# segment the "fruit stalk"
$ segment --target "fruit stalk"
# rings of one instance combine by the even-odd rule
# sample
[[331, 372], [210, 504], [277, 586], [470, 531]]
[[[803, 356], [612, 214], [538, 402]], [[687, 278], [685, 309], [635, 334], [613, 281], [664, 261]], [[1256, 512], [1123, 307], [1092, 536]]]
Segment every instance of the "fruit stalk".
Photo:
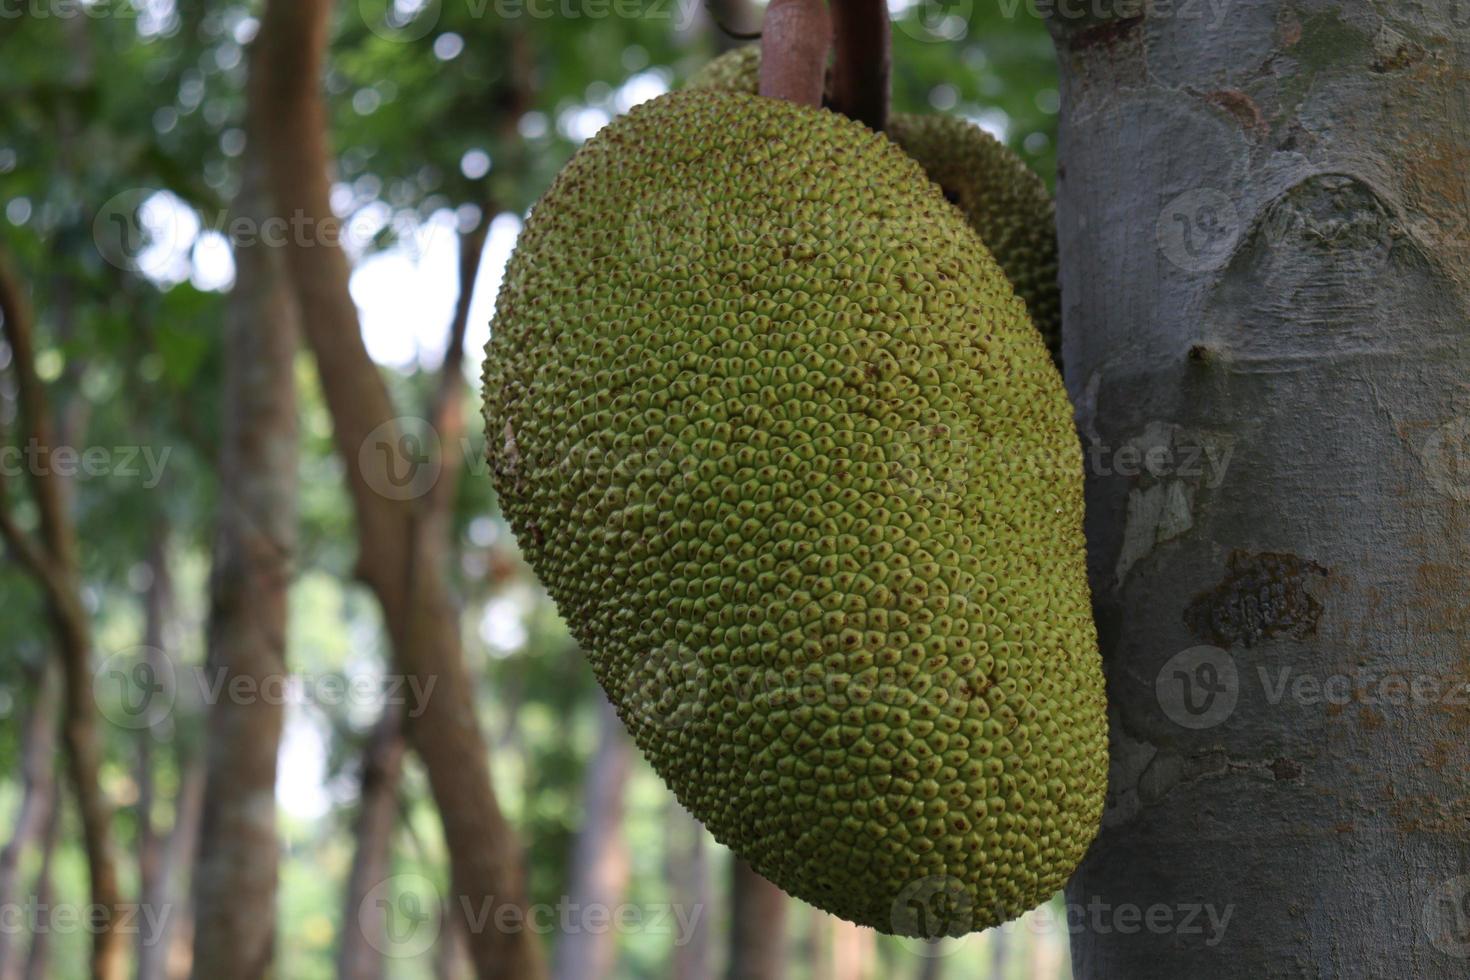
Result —
[[885, 0], [834, 0], [831, 11], [835, 50], [831, 89], [831, 108], [866, 125], [877, 132], [887, 127], [890, 98], [891, 48], [891, 26]]
[[832, 22], [825, 0], [771, 0], [764, 18], [761, 44], [762, 56], [759, 93], [763, 96], [780, 99], [814, 107], [822, 106], [827, 58], [831, 47]]

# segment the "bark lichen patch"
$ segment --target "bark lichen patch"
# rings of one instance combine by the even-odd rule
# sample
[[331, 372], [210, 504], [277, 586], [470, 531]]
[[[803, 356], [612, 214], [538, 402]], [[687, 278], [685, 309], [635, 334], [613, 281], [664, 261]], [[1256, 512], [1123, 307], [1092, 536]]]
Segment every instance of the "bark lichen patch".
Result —
[[1266, 639], [1281, 636], [1301, 641], [1315, 632], [1323, 610], [1322, 603], [1310, 592], [1309, 585], [1329, 574], [1326, 568], [1310, 560], [1283, 553], [1253, 553], [1237, 550], [1230, 555], [1226, 574], [1215, 588], [1196, 597], [1184, 612], [1185, 625], [1201, 640], [1225, 648], [1240, 645], [1250, 649]]
[[1256, 102], [1247, 93], [1234, 89], [1209, 91], [1201, 96], [1204, 100], [1228, 113], [1252, 139], [1264, 139], [1269, 136], [1270, 127]]
[[1374, 39], [1375, 58], [1370, 67], [1373, 72], [1382, 74], [1402, 70], [1422, 60], [1426, 54], [1424, 47], [1385, 25], [1381, 27]]

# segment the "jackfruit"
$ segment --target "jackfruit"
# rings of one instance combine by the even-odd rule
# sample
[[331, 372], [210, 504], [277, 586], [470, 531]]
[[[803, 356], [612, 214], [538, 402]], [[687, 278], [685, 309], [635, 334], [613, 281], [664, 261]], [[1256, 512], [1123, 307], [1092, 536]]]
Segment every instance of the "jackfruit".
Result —
[[[1054, 204], [1043, 182], [1018, 155], [975, 124], [955, 117], [894, 113], [888, 123], [886, 134], [923, 167], [930, 180], [940, 185], [947, 199], [957, 206], [988, 247], [1022, 299], [1056, 363], [1060, 366], [1061, 317]], [[692, 90], [719, 90], [758, 93], [760, 46], [748, 44], [711, 60], [691, 77], [686, 87]]]
[[786, 892], [855, 923], [912, 936], [958, 935], [1018, 916], [1051, 896], [1073, 871], [1098, 829], [1106, 776], [1105, 697], [1084, 565], [1081, 453], [1060, 379], [1020, 301], [979, 239], [918, 166], [890, 141], [831, 111], [737, 93], [703, 91], [665, 94], [607, 125], [575, 155], [531, 213], [503, 279], [484, 367], [484, 412], [492, 472], [504, 514], [638, 746], [684, 805], [718, 838]]

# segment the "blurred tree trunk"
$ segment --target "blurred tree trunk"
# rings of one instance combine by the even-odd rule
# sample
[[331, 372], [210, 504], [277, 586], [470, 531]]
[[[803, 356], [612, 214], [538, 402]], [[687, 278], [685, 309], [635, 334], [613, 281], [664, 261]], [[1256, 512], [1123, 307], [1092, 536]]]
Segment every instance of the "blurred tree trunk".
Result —
[[[358, 819], [354, 829], [355, 853], [348, 883], [344, 921], [358, 923], [360, 928], [345, 931], [339, 944], [338, 963], [340, 980], [375, 980], [383, 975], [382, 932], [385, 923], [374, 918], [364, 922], [361, 909], [369, 891], [384, 878], [391, 856], [392, 833], [398, 815], [398, 791], [406, 745], [403, 732], [404, 706], [387, 704], [365, 748], [361, 772]], [[436, 391], [426, 414], [442, 445], [458, 446], [466, 432], [464, 366], [464, 344], [479, 270], [494, 208], [487, 206], [477, 227], [459, 235], [458, 293]], [[428, 495], [419, 533], [449, 557], [458, 555], [453, 529], [454, 504], [463, 453], [447, 452], [437, 482]]]
[[50, 912], [54, 900], [53, 859], [58, 841], [63, 801], [60, 787], [53, 781], [48, 795], [44, 835], [41, 841], [41, 861], [31, 893], [34, 897], [36, 926], [31, 935], [31, 941], [25, 964], [24, 980], [47, 980], [51, 975], [49, 968], [50, 954], [50, 942], [53, 931], [50, 925]]
[[311, 243], [293, 235], [289, 266], [334, 428], [335, 443], [347, 469], [358, 525], [358, 577], [372, 589], [383, 607], [399, 672], [434, 688], [420, 716], [408, 721], [407, 736], [425, 764], [451, 859], [452, 897], [464, 922], [479, 976], [531, 980], [545, 973], [537, 936], [526, 927], [524, 872], [514, 832], [502, 813], [492, 787], [486, 748], [476, 715], [475, 688], [463, 660], [459, 617], [450, 593], [442, 538], [424, 532], [424, 495], [404, 492], [403, 473], [413, 482], [460, 451], [460, 442], [440, 439], [437, 451], [420, 440], [413, 459], [403, 457], [410, 445], [383, 380], [366, 351], [350, 290], [348, 262], [338, 243], [340, 223], [331, 210], [325, 106], [320, 93], [332, 6], [327, 0], [269, 0], [258, 37], [269, 67], [250, 97], [273, 116], [267, 146], [278, 214], [305, 224]]
[[1089, 457], [1087, 507], [1090, 571], [1113, 720], [1110, 798], [1102, 834], [1067, 890], [1071, 908], [1088, 910], [1071, 942], [1077, 977], [1140, 980], [1194, 976], [1464, 977], [1470, 948], [1470, 780], [1466, 748], [1466, 595], [1470, 590], [1470, 331], [1470, 115], [1470, 41], [1461, 4], [1236, 1], [1223, 10], [1054, 23], [1063, 75], [1058, 210], [1068, 383]]
[[710, 960], [710, 921], [712, 916], [708, 853], [703, 827], [670, 797], [666, 820], [666, 872], [671, 900], [691, 925], [691, 931], [672, 950], [671, 980], [708, 980], [712, 975]]
[[787, 914], [788, 899], [785, 893], [755, 872], [747, 863], [731, 853], [731, 870], [730, 941], [727, 980], [782, 980], [786, 970]]
[[[917, 980], [941, 980], [944, 974], [943, 939], [934, 940], [925, 940], [925, 952], [920, 963], [916, 974]], [[979, 980], [999, 980], [996, 974], [983, 974]]]
[[399, 809], [398, 790], [406, 746], [402, 736], [402, 706], [388, 705], [370, 735], [363, 755], [358, 810], [354, 826], [354, 858], [348, 880], [343, 922], [349, 925], [341, 931], [338, 947], [338, 980], [376, 980], [384, 976], [385, 923], [381, 917], [363, 915], [370, 891], [388, 878], [393, 831], [397, 823]]
[[[150, 718], [150, 723], [137, 731], [137, 754], [135, 782], [138, 788], [135, 810], [136, 844], [140, 899], [143, 910], [171, 918], [173, 910], [169, 907], [165, 842], [154, 822], [155, 796], [154, 745], [165, 738], [157, 729], [158, 718]], [[144, 626], [142, 643], [155, 676], [172, 676], [165, 645], [167, 625], [172, 613], [172, 585], [167, 557], [169, 535], [166, 522], [161, 522], [151, 538], [146, 564], [151, 576], [144, 597]], [[135, 976], [140, 980], [159, 980], [169, 950], [147, 928], [137, 930]]]
[[1010, 967], [1013, 945], [1011, 933], [1008, 928], [997, 927], [990, 930], [990, 975], [993, 980], [1008, 980], [1010, 973]]
[[81, 572], [74, 524], [68, 512], [64, 479], [50, 463], [49, 454], [56, 444], [48, 398], [35, 369], [34, 322], [29, 300], [6, 254], [0, 251], [0, 315], [17, 383], [23, 444], [34, 444], [39, 450], [29, 472], [32, 493], [41, 518], [39, 542], [14, 523], [4, 485], [0, 481], [0, 534], [18, 562], [32, 574], [44, 592], [58, 643], [63, 679], [62, 733], [70, 782], [76, 799], [89, 872], [92, 946], [91, 973], [99, 980], [121, 980], [126, 967], [128, 943], [119, 930], [121, 897], [112, 834], [112, 806], [100, 784], [101, 749], [93, 691], [91, 624], [81, 598]]
[[[288, 676], [286, 659], [288, 600], [296, 543], [297, 467], [298, 446], [294, 370], [298, 317], [282, 266], [285, 258], [280, 249], [262, 240], [236, 247], [236, 280], [227, 309], [223, 439], [219, 464], [220, 503], [214, 544], [206, 678], [221, 692], [207, 711], [207, 772], [195, 878], [195, 920], [192, 971], [203, 980], [260, 978], [273, 972], [279, 847], [276, 829], [277, 760], [284, 718], [281, 690]], [[259, 230], [272, 214], [261, 134], [268, 123], [259, 106], [249, 107], [242, 182], [233, 210], [237, 219]], [[261, 50], [251, 50], [249, 73], [253, 79], [262, 71]], [[229, 693], [236, 678], [249, 695], [237, 699]]]
[[[55, 665], [48, 660], [35, 670], [31, 706], [21, 733], [19, 773], [21, 781], [21, 797], [10, 838], [0, 852], [0, 910], [21, 907], [23, 903], [21, 882], [22, 860], [25, 852], [33, 846], [43, 844], [51, 821], [55, 787], [54, 758], [61, 680]], [[0, 932], [0, 980], [17, 980], [23, 967], [23, 951], [18, 944], [19, 932], [4, 927]]]
[[617, 922], [617, 908], [625, 895], [630, 868], [627, 843], [623, 835], [624, 792], [634, 761], [634, 747], [615, 711], [599, 688], [597, 694], [598, 716], [598, 748], [586, 771], [583, 792], [583, 824], [575, 840], [569, 874], [568, 901], [576, 927], [560, 935], [555, 950], [553, 980], [603, 980], [612, 974], [619, 932], [612, 927], [596, 931], [587, 927], [589, 907], [599, 907], [605, 921]]
[[187, 977], [191, 971], [194, 928], [194, 901], [192, 895], [192, 864], [198, 848], [206, 777], [205, 754], [189, 745], [178, 745], [180, 780], [174, 808], [174, 822], [166, 842], [160, 878], [164, 892], [163, 905], [169, 912], [158, 941], [161, 952], [158, 977]]

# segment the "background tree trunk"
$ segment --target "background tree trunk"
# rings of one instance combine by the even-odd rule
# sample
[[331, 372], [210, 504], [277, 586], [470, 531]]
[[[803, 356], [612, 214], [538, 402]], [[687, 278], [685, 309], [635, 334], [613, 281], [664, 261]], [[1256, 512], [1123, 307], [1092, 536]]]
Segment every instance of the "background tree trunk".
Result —
[[[392, 835], [398, 816], [398, 796], [406, 748], [403, 705], [386, 705], [364, 751], [360, 786], [358, 818], [354, 829], [355, 851], [346, 894], [344, 921], [357, 923], [360, 928], [343, 931], [338, 950], [339, 979], [345, 980], [375, 980], [384, 974], [382, 922], [374, 918], [365, 923], [361, 913], [369, 891], [384, 879], [390, 862]], [[476, 282], [494, 209], [486, 207], [479, 225], [459, 237], [458, 293], [436, 391], [426, 413], [442, 446], [460, 446], [466, 431], [464, 365], [464, 345]], [[464, 455], [451, 449], [445, 454], [437, 482], [429, 493], [418, 530], [432, 549], [451, 556], [459, 554], [453, 535], [453, 506]], [[446, 939], [446, 962], [454, 963], [453, 950], [463, 942], [463, 931], [456, 921], [453, 940]]]
[[452, 899], [464, 920], [477, 973], [483, 978], [531, 980], [544, 974], [541, 949], [526, 921], [525, 884], [519, 846], [493, 792], [486, 748], [475, 711], [474, 688], [463, 661], [459, 617], [446, 580], [446, 552], [435, 534], [423, 534], [425, 495], [406, 494], [396, 476], [406, 471], [412, 478], [460, 451], [460, 442], [440, 443], [437, 459], [403, 459], [403, 419], [398, 418], [383, 380], [366, 352], [349, 286], [349, 267], [338, 241], [341, 228], [331, 209], [325, 105], [319, 91], [332, 7], [328, 0], [269, 0], [258, 37], [269, 68], [254, 96], [274, 114], [266, 145], [278, 213], [305, 224], [311, 242], [294, 235], [288, 263], [334, 428], [334, 440], [346, 466], [358, 528], [358, 577], [372, 588], [383, 608], [399, 672], [435, 686], [421, 715], [408, 723], [407, 736], [425, 764], [451, 858]]
[[778, 980], [785, 976], [787, 933], [787, 895], [773, 884], [759, 875], [742, 860], [731, 854], [731, 871], [730, 943], [727, 980]]
[[43, 590], [57, 642], [63, 680], [62, 737], [70, 782], [77, 804], [90, 881], [89, 931], [92, 935], [91, 973], [98, 980], [120, 980], [126, 968], [126, 938], [119, 930], [121, 897], [113, 839], [113, 808], [100, 783], [102, 748], [97, 729], [93, 684], [91, 624], [80, 595], [81, 577], [75, 526], [68, 510], [65, 481], [50, 461], [50, 452], [58, 446], [51, 409], [35, 366], [35, 322], [28, 296], [7, 254], [0, 250], [0, 318], [16, 378], [22, 429], [20, 444], [32, 443], [40, 450], [28, 472], [33, 496], [40, 516], [40, 541], [34, 540], [14, 523], [4, 481], [0, 478], [0, 535], [19, 563], [31, 573]]
[[708, 851], [703, 827], [670, 796], [666, 820], [666, 867], [669, 894], [676, 909], [684, 910], [686, 918], [692, 925], [686, 941], [673, 947], [671, 972], [672, 980], [708, 980], [712, 975], [710, 960], [710, 921], [713, 917], [710, 888]]
[[363, 915], [371, 891], [389, 876], [393, 834], [399, 815], [398, 788], [402, 774], [406, 745], [402, 733], [402, 707], [389, 704], [371, 732], [363, 754], [357, 815], [354, 824], [354, 858], [348, 879], [343, 920], [349, 927], [342, 929], [337, 955], [339, 980], [377, 980], [384, 976], [385, 920]]
[[[196, 913], [192, 970], [200, 978], [259, 978], [273, 970], [278, 857], [275, 784], [284, 710], [279, 694], [288, 676], [286, 661], [288, 598], [296, 540], [297, 421], [294, 373], [297, 319], [278, 247], [257, 242], [235, 248], [237, 274], [228, 313], [223, 442], [220, 461], [220, 505], [213, 560], [207, 681], [221, 692], [208, 711], [208, 769], [195, 878]], [[269, 124], [260, 106], [251, 106], [243, 181], [234, 209], [237, 217], [260, 229], [272, 213], [259, 133]], [[232, 698], [230, 684], [237, 678], [250, 681], [246, 698]], [[261, 71], [260, 51], [251, 54], [251, 76]]]
[[[140, 900], [142, 908], [166, 923], [175, 913], [168, 900], [167, 840], [154, 823], [154, 810], [157, 796], [155, 782], [155, 744], [162, 740], [155, 728], [158, 719], [152, 717], [137, 733], [136, 783], [138, 788], [135, 810], [136, 844]], [[166, 650], [168, 625], [173, 613], [172, 583], [168, 559], [168, 530], [166, 522], [161, 521], [151, 540], [147, 564], [150, 578], [144, 597], [144, 626], [142, 643], [155, 676], [173, 676]], [[138, 980], [159, 980], [168, 954], [168, 947], [149, 929], [139, 929], [135, 938], [136, 960], [135, 974]]]
[[589, 906], [603, 909], [598, 914], [613, 923], [627, 888], [630, 866], [627, 843], [622, 832], [624, 791], [634, 762], [634, 747], [609, 700], [598, 690], [598, 748], [585, 773], [582, 824], [575, 841], [569, 872], [568, 900], [576, 926], [558, 937], [552, 974], [554, 980], [603, 980], [611, 975], [619, 936], [614, 927], [595, 931], [586, 927]]
[[[30, 710], [22, 729], [20, 751], [21, 798], [9, 838], [0, 852], [0, 909], [18, 908], [22, 903], [22, 858], [29, 848], [43, 843], [51, 824], [55, 793], [54, 758], [61, 680], [56, 666], [48, 661], [36, 669]], [[24, 961], [19, 931], [0, 928], [0, 980], [15, 980], [20, 974]]]
[[1470, 828], [1465, 595], [1470, 594], [1469, 344], [1465, 292], [1470, 280], [1470, 39], [1463, 5], [1235, 2], [1108, 21], [1055, 21], [1063, 92], [1058, 206], [1068, 382], [1088, 458], [1088, 554], [1113, 718], [1111, 792], [1102, 835], [1070, 887], [1076, 975], [1083, 978], [1464, 976], [1469, 948]]

